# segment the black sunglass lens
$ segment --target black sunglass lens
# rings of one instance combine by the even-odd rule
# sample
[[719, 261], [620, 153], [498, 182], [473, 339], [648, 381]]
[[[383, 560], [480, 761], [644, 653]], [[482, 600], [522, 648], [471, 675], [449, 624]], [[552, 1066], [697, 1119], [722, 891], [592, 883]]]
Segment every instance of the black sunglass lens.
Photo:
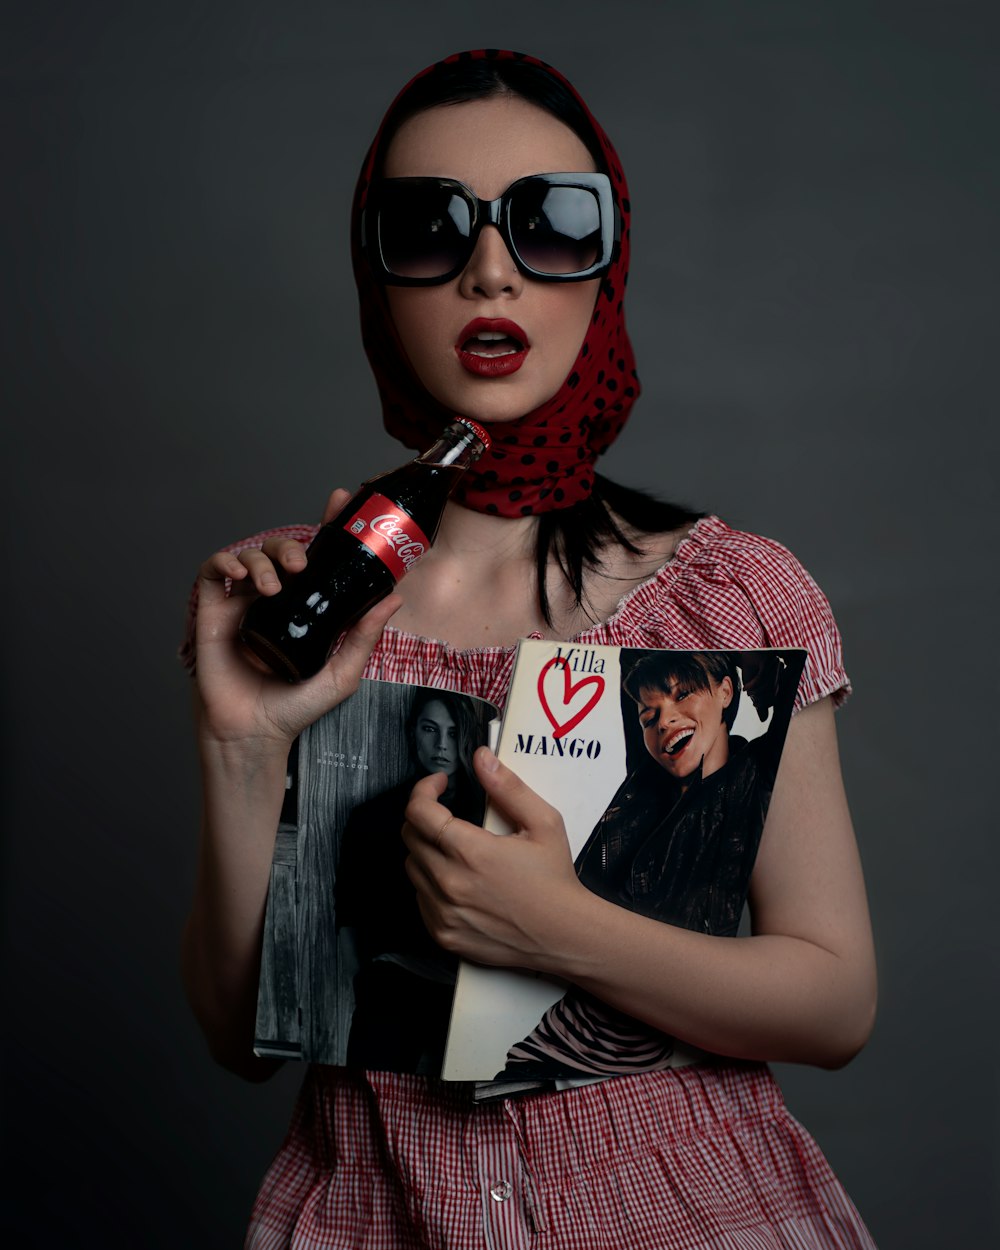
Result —
[[513, 195], [510, 204], [510, 231], [515, 246], [523, 262], [536, 272], [554, 275], [585, 272], [601, 259], [602, 247], [600, 202], [589, 188], [528, 183]]
[[378, 222], [379, 243], [384, 264], [390, 273], [399, 277], [422, 279], [440, 277], [460, 267], [468, 253], [468, 239], [471, 226], [469, 206], [461, 197], [449, 191], [430, 188], [397, 189], [387, 192], [379, 205]]

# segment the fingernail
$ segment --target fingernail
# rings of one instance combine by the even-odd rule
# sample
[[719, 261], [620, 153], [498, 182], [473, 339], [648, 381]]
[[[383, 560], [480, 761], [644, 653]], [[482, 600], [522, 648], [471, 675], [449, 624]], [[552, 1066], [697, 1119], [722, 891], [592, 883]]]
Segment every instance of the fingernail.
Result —
[[482, 748], [481, 760], [482, 766], [487, 773], [492, 773], [496, 772], [499, 766], [499, 761], [495, 754], [487, 747]]

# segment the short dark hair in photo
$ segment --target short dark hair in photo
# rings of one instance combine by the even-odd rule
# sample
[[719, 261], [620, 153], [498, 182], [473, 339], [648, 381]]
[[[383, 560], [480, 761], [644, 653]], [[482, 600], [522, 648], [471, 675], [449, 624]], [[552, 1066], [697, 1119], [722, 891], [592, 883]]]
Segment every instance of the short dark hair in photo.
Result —
[[711, 690], [728, 677], [733, 686], [733, 698], [723, 712], [723, 722], [731, 730], [737, 714], [742, 683], [731, 652], [701, 652], [689, 653], [664, 651], [647, 653], [633, 665], [623, 680], [623, 689], [637, 704], [641, 702], [640, 691], [645, 688], [670, 694], [676, 685], [692, 690]]

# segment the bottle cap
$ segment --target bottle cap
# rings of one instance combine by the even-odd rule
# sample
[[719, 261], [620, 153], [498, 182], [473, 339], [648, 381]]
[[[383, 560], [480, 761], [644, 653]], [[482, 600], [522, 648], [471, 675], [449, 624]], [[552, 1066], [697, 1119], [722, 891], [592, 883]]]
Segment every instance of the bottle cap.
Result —
[[492, 444], [492, 439], [483, 426], [471, 419], [466, 417], [460, 416], [455, 419], [467, 427], [473, 432], [483, 445], [484, 451], [489, 451]]

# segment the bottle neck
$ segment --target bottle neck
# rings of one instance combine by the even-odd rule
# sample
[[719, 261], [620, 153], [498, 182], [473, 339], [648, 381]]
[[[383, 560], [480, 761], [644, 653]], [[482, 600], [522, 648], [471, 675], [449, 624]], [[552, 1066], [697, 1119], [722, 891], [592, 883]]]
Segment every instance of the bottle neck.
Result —
[[480, 431], [471, 424], [460, 421], [456, 421], [445, 428], [438, 440], [426, 451], [417, 458], [418, 463], [443, 467], [454, 466], [465, 469], [479, 459], [485, 448], [484, 440], [487, 436], [480, 437]]

